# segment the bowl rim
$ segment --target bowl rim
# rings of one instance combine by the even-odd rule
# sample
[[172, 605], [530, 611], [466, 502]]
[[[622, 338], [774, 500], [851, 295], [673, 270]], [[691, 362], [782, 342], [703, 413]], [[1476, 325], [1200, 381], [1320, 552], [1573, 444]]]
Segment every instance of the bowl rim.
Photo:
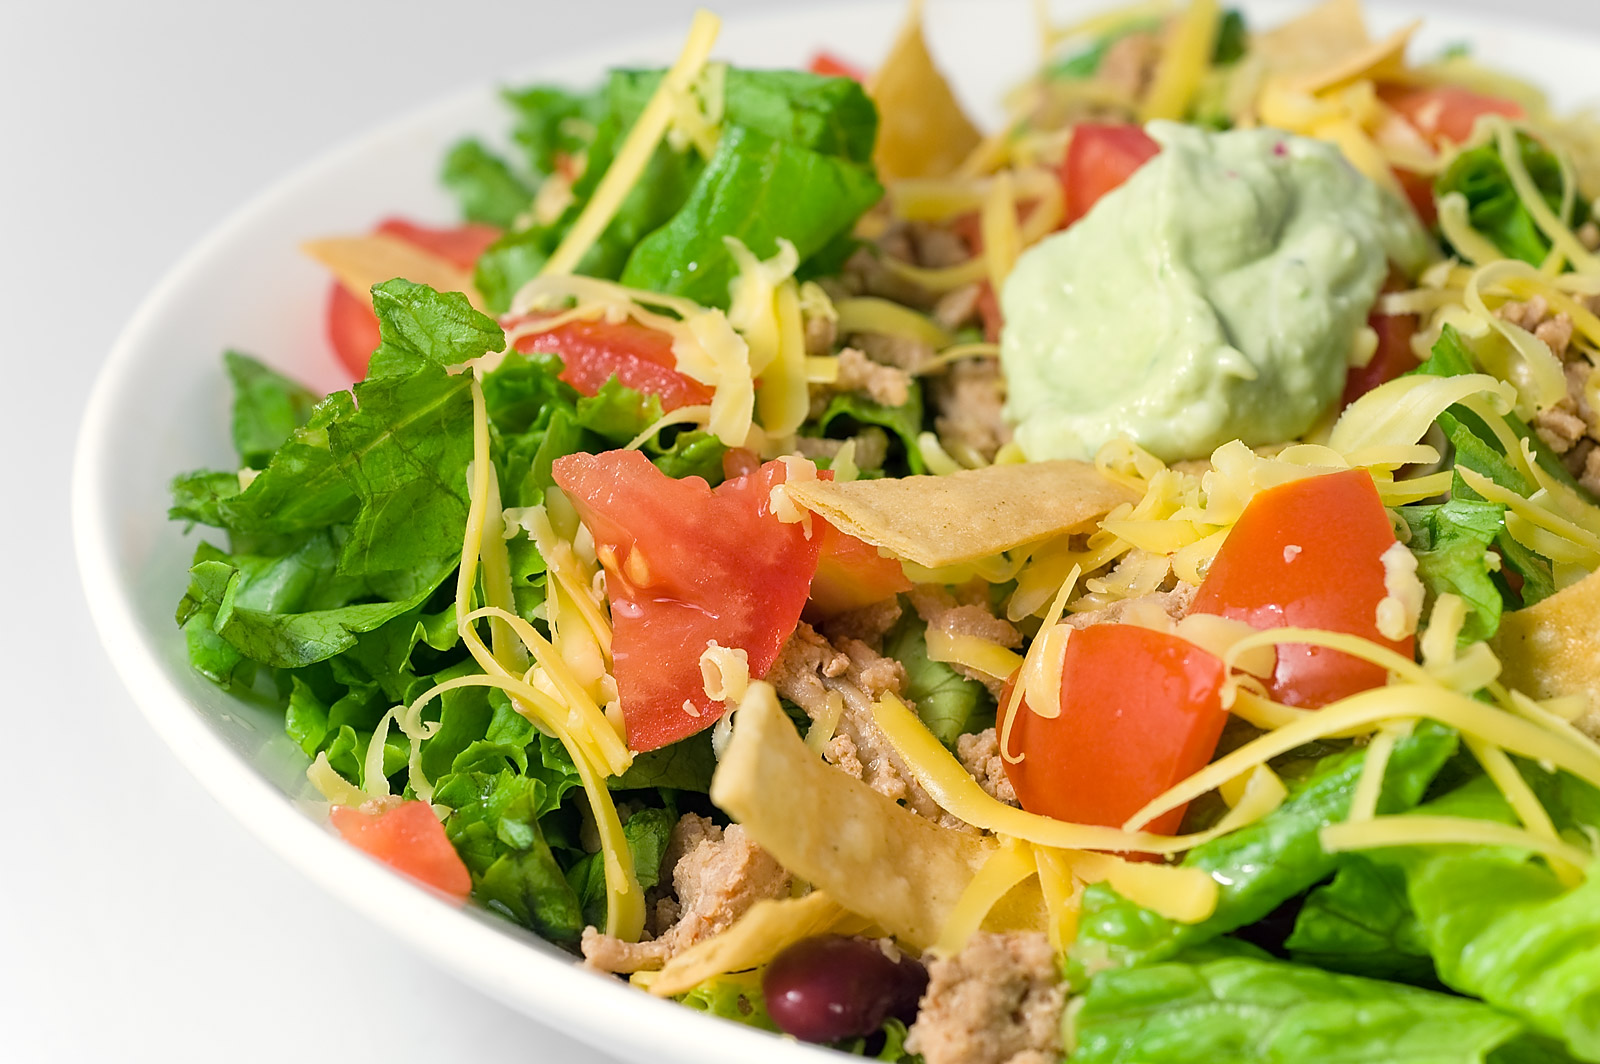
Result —
[[[167, 673], [119, 577], [106, 483], [116, 475], [117, 442], [110, 431], [120, 395], [129, 391], [162, 314], [254, 220], [305, 193], [378, 143], [479, 100], [502, 84], [550, 76], [548, 66], [502, 72], [387, 119], [293, 167], [231, 211], [163, 273], [114, 340], [89, 392], [74, 444], [70, 491], [73, 548], [88, 612], [119, 679], [146, 720], [203, 788], [276, 855], [364, 919], [370, 920], [442, 968], [542, 1025], [562, 1031], [605, 1054], [623, 1050], [658, 1058], [675, 1047], [688, 1058], [815, 1063], [826, 1048], [701, 1014], [592, 969], [539, 937], [489, 913], [455, 906], [339, 839], [266, 778], [205, 721]], [[1565, 38], [1600, 55], [1600, 35], [1541, 19], [1521, 26], [1508, 16], [1456, 11], [1440, 0], [1368, 0], [1368, 16], [1413, 15], [1455, 33], [1481, 34], [1506, 29], [1528, 38]], [[835, 13], [899, 10], [899, 0], [837, 0], [796, 9], [740, 13], [726, 21], [746, 33], [809, 24]], [[630, 49], [659, 51], [682, 36], [676, 29], [620, 37], [564, 56], [558, 66], [602, 68]], [[1251, 15], [1280, 14], [1290, 7], [1282, 0], [1242, 0]], [[989, 0], [942, 0], [955, 6], [980, 7]], [[1077, 0], [1086, 9], [1116, 6], [1103, 0]]]

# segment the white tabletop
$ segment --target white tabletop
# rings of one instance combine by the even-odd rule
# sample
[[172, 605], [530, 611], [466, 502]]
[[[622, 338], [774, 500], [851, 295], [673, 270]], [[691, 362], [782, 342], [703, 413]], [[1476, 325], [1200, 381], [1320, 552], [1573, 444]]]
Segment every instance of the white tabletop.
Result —
[[[249, 4], [172, 0], [11, 2], [0, 7], [0, 343], [3, 356], [0, 554], [9, 593], [0, 604], [0, 643], [8, 686], [0, 703], [0, 741], [8, 811], [0, 827], [0, 1059], [11, 1061], [409, 1061], [474, 1060], [597, 1061], [602, 1058], [454, 982], [308, 884], [237, 826], [206, 796], [147, 728], [116, 680], [90, 628], [70, 551], [67, 477], [74, 435], [89, 385], [122, 322], [178, 255], [229, 212], [295, 166], [369, 127], [457, 88], [615, 37], [686, 25], [694, 0], [420, 2], [416, 0], [288, 0]], [[1520, 0], [1519, 13], [1600, 33], [1600, 7], [1583, 0]], [[715, 0], [724, 15], [777, 6], [782, 0]], [[1457, 0], [1450, 8], [1504, 12], [1499, 0]]]

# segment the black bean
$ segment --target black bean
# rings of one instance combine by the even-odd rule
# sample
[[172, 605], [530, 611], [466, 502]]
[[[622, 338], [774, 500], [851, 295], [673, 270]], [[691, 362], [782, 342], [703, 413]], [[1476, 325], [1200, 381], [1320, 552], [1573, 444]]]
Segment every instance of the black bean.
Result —
[[823, 1043], [872, 1034], [892, 1015], [908, 1023], [914, 1020], [919, 999], [928, 982], [925, 968], [907, 955], [892, 961], [875, 942], [834, 934], [805, 939], [784, 950], [769, 966], [762, 981], [768, 1013], [781, 1030], [805, 1041]]

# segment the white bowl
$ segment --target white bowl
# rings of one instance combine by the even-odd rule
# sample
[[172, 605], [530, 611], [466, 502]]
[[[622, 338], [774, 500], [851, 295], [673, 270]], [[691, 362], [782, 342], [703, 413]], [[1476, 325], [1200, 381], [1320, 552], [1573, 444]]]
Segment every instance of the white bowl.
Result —
[[[145, 301], [112, 350], [94, 391], [79, 438], [73, 489], [75, 545], [96, 625], [125, 684], [154, 727], [205, 787], [250, 830], [316, 882], [457, 975], [529, 1015], [627, 1059], [653, 1063], [818, 1060], [815, 1050], [732, 1023], [717, 1023], [581, 968], [568, 955], [496, 917], [452, 908], [336, 839], [318, 821], [303, 774], [306, 760], [282, 732], [281, 716], [234, 699], [190, 670], [173, 615], [196, 539], [166, 519], [167, 485], [176, 472], [232, 462], [227, 423], [228, 393], [219, 355], [228, 346], [248, 351], [316, 387], [341, 384], [321, 329], [327, 276], [295, 249], [302, 239], [362, 230], [387, 213], [444, 221], [455, 214], [434, 178], [444, 147], [466, 132], [495, 137], [509, 122], [490, 85], [392, 124], [293, 175], [234, 215], [184, 258]], [[1001, 92], [1033, 64], [1037, 51], [1030, 5], [953, 0], [932, 5], [929, 33], [969, 104], [992, 121]], [[901, 17], [902, 5], [890, 2], [829, 7], [735, 22], [726, 27], [717, 54], [754, 66], [800, 66], [820, 46], [866, 61], [882, 53]], [[1419, 49], [1469, 41], [1494, 63], [1535, 77], [1558, 70], [1566, 80], [1554, 93], [1563, 103], [1600, 94], [1600, 49], [1583, 37], [1438, 13], [1430, 18]], [[608, 65], [669, 62], [681, 42], [669, 36], [548, 64], [506, 82], [595, 83]], [[1260, 21], [1281, 17], [1284, 4], [1245, 4]], [[1401, 21], [1398, 8], [1373, 19], [1385, 27]]]

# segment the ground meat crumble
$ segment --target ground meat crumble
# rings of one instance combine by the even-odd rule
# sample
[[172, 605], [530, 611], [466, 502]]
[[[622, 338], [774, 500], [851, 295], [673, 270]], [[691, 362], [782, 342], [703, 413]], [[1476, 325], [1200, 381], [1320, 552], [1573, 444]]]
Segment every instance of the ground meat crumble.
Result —
[[1574, 325], [1570, 316], [1564, 312], [1553, 313], [1544, 297], [1535, 296], [1527, 300], [1507, 302], [1496, 310], [1497, 316], [1528, 331], [1545, 344], [1562, 361], [1568, 394], [1552, 406], [1535, 414], [1531, 426], [1542, 441], [1560, 456], [1568, 469], [1589, 492], [1600, 495], [1600, 417], [1590, 404], [1588, 392], [1595, 369], [1585, 354], [1572, 344]]
[[905, 1047], [922, 1055], [927, 1064], [1055, 1064], [1061, 1058], [1060, 1022], [1066, 994], [1058, 976], [1054, 952], [1043, 933], [976, 933], [955, 956], [933, 960], [928, 967], [930, 980]]
[[663, 880], [672, 883], [672, 890], [656, 898], [647, 915], [647, 940], [632, 944], [589, 927], [584, 930], [580, 947], [588, 964], [603, 971], [619, 973], [659, 969], [674, 955], [727, 929], [759, 900], [788, 896], [792, 879], [773, 857], [747, 837], [739, 825], [721, 828], [704, 816], [685, 814], [674, 827], [663, 861]]
[[991, 727], [979, 732], [960, 735], [957, 741], [957, 756], [963, 766], [990, 796], [1008, 805], [1021, 806], [1004, 767], [996, 729]]

